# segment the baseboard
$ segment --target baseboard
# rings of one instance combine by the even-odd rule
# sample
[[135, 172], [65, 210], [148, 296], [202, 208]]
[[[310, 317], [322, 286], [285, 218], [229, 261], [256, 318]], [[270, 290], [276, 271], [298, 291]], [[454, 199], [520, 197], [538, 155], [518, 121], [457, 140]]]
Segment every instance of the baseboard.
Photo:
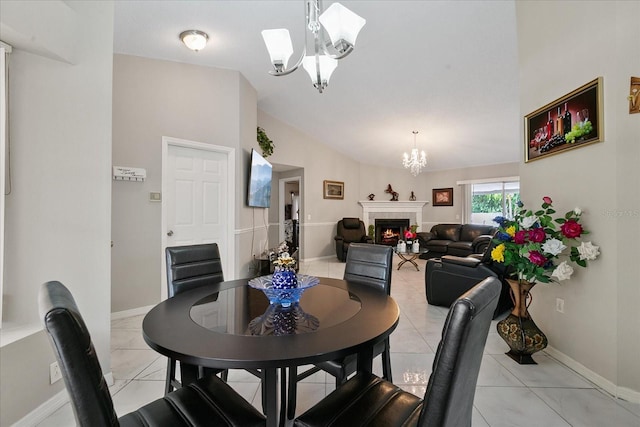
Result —
[[565, 365], [613, 396], [626, 401], [634, 403], [640, 403], [640, 392], [630, 389], [624, 387], [620, 387], [603, 377], [556, 349], [550, 346], [549, 346], [544, 350], [547, 354]]
[[309, 258], [302, 259], [301, 263], [302, 262], [310, 262], [328, 259], [336, 258], [336, 255], [327, 255], [329, 256], [325, 256]]
[[135, 316], [147, 314], [155, 305], [148, 305], [150, 306], [140, 307], [133, 309], [116, 312], [111, 313], [111, 320], [117, 320]]
[[[64, 389], [39, 406], [10, 427], [30, 427], [38, 425], [62, 407], [69, 402], [69, 396], [67, 390]], [[106, 383], [110, 388], [114, 383], [114, 378], [112, 372], [110, 372], [104, 375]]]
[[39, 424], [63, 406], [69, 401], [69, 397], [65, 388], [51, 398], [43, 403], [20, 420], [13, 424], [12, 427], [31, 427]]

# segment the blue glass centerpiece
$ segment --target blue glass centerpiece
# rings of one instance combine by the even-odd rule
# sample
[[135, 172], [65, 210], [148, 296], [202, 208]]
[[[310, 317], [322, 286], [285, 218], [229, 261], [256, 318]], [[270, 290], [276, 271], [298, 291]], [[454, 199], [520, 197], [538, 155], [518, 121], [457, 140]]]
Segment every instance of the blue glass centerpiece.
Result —
[[248, 284], [252, 287], [263, 291], [269, 300], [271, 304], [279, 304], [284, 307], [287, 307], [294, 303], [299, 302], [301, 296], [304, 291], [318, 284], [320, 280], [316, 277], [307, 275], [297, 275], [293, 272], [296, 278], [296, 287], [292, 288], [278, 288], [274, 286], [274, 275], [261, 276], [250, 280]]

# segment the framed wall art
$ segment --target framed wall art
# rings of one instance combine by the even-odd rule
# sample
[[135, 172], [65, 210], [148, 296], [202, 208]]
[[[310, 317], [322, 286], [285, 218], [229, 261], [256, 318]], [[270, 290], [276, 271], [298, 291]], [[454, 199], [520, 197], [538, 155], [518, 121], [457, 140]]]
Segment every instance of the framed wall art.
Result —
[[440, 189], [432, 189], [432, 206], [453, 206], [453, 188], [444, 188]]
[[564, 96], [548, 104], [525, 116], [525, 145], [524, 150], [526, 163], [603, 140], [602, 77], [599, 77]]
[[344, 182], [325, 180], [323, 182], [323, 199], [344, 199]]

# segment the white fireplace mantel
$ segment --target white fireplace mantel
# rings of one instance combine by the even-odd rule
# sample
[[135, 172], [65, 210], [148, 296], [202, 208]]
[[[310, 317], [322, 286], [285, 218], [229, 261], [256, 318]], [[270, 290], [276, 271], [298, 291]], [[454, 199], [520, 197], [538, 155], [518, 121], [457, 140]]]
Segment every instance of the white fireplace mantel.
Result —
[[[411, 224], [416, 224], [421, 227], [422, 225], [422, 209], [429, 201], [359, 201], [358, 203], [362, 206], [363, 212], [362, 216], [365, 227], [368, 229], [369, 224], [374, 224], [376, 218], [402, 218], [409, 217]], [[396, 214], [391, 216], [388, 214]]]

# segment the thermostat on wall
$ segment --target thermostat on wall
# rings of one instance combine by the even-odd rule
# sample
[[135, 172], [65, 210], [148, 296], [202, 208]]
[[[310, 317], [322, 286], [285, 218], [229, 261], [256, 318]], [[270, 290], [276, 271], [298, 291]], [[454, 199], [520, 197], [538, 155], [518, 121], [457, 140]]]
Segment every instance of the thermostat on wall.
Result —
[[142, 168], [124, 167], [114, 166], [113, 169], [113, 180], [136, 181], [144, 181], [146, 177], [146, 170]]

